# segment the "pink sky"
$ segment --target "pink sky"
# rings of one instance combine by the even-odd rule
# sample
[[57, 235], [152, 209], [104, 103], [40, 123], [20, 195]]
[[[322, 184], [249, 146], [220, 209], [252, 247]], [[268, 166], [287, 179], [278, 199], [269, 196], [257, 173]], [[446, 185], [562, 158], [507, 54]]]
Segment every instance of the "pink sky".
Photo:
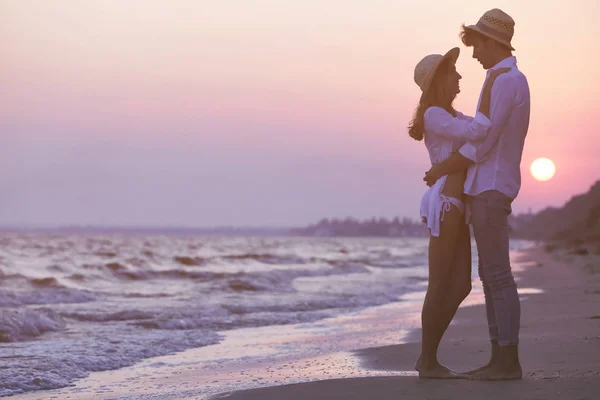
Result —
[[[561, 205], [600, 178], [600, 163], [594, 153], [600, 146], [598, 104], [600, 100], [599, 24], [595, 21], [599, 10], [596, 0], [538, 3], [518, 1], [460, 1], [308, 0], [301, 2], [267, 0], [173, 1], [38, 0], [4, 0], [0, 5], [0, 121], [1, 127], [0, 184], [4, 205], [0, 209], [0, 224], [100, 223], [126, 225], [301, 225], [326, 217], [417, 216], [420, 197], [425, 190], [420, 177], [429, 167], [425, 145], [409, 138], [405, 129], [420, 93], [413, 81], [413, 67], [425, 55], [460, 46], [463, 51], [456, 67], [463, 76], [457, 109], [472, 115], [485, 73], [457, 37], [461, 22], [474, 23], [485, 10], [499, 6], [516, 20], [514, 44], [520, 69], [528, 76], [532, 95], [532, 118], [523, 158], [523, 188], [513, 207], [516, 212]], [[556, 162], [557, 175], [547, 183], [534, 181], [528, 167], [537, 157], [548, 157]]]

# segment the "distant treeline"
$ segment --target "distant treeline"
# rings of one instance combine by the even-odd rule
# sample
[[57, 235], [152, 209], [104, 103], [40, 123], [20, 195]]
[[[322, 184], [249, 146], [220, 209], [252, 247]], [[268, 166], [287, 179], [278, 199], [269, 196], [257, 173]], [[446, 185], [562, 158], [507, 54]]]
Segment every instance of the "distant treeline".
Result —
[[600, 181], [598, 181], [585, 193], [574, 196], [563, 206], [559, 208], [550, 207], [532, 215], [515, 216], [512, 220], [515, 236], [525, 239], [548, 241], [556, 240], [571, 241], [591, 241], [600, 242]]
[[372, 237], [424, 237], [428, 236], [428, 231], [426, 226], [419, 221], [415, 221], [409, 218], [405, 218], [401, 219], [397, 217], [391, 220], [384, 218], [373, 218], [365, 220], [360, 220], [349, 217], [345, 219], [331, 219], [325, 218], [315, 224], [305, 227], [292, 229], [291, 233], [296, 235], [311, 236], [338, 236], [361, 237], [371, 236]]

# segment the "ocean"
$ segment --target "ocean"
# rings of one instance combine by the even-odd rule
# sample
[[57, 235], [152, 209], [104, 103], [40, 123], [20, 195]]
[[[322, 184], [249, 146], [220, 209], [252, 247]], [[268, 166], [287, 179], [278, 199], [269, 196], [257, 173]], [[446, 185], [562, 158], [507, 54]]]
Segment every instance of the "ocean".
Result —
[[[301, 324], [347, 315], [373, 307], [404, 301], [420, 301], [427, 285], [427, 238], [314, 238], [292, 237], [232, 237], [120, 233], [116, 234], [2, 233], [0, 237], [0, 396], [68, 386], [95, 371], [115, 370], [150, 358], [220, 343], [227, 332], [255, 327]], [[517, 250], [526, 246], [527, 242], [513, 241], [510, 248]], [[473, 279], [478, 279], [474, 268]]]

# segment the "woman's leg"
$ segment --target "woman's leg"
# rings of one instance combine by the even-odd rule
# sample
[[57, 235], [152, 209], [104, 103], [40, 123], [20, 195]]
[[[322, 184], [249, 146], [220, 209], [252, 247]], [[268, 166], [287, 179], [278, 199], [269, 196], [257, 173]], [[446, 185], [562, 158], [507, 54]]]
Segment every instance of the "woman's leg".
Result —
[[456, 246], [455, 260], [451, 270], [451, 276], [452, 282], [451, 287], [452, 291], [451, 298], [455, 308], [450, 318], [449, 324], [453, 318], [456, 311], [462, 302], [469, 294], [472, 288], [472, 276], [471, 278], [472, 268], [471, 245], [470, 229], [468, 225], [461, 221], [459, 232], [457, 239]]
[[468, 227], [464, 223], [462, 214], [456, 207], [452, 206], [449, 211], [445, 212], [444, 219], [440, 225], [440, 237], [430, 237], [429, 252], [429, 282], [422, 313], [422, 352], [416, 366], [421, 377], [434, 378], [452, 378], [457, 376], [438, 363], [437, 356], [437, 351], [442, 337], [460, 304], [470, 290], [470, 241]]

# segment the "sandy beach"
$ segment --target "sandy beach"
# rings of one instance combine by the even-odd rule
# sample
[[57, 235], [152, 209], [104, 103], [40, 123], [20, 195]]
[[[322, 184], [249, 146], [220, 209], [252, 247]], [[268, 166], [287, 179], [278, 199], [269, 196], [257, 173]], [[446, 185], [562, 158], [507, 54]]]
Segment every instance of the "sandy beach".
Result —
[[[587, 255], [569, 254], [573, 250], [559, 249], [549, 253], [539, 246], [521, 253], [514, 262], [522, 303], [521, 358], [524, 372], [523, 381], [493, 382], [419, 380], [412, 368], [420, 350], [419, 308], [405, 309], [402, 302], [373, 308], [359, 314], [297, 326], [274, 326], [236, 330], [220, 345], [210, 346], [146, 360], [131, 367], [94, 373], [68, 388], [17, 395], [13, 399], [271, 399], [458, 399], [596, 399], [600, 391], [600, 257], [597, 247], [589, 247]], [[443, 340], [440, 350], [440, 360], [453, 369], [464, 371], [484, 364], [489, 356], [485, 315], [481, 294], [475, 289], [461, 308]], [[305, 353], [298, 355], [296, 346], [304, 341]], [[221, 360], [210, 365], [197, 361], [203, 359]], [[403, 321], [404, 330], [399, 330], [397, 321], [402, 315]], [[256, 363], [255, 355], [261, 355], [263, 361]]]

